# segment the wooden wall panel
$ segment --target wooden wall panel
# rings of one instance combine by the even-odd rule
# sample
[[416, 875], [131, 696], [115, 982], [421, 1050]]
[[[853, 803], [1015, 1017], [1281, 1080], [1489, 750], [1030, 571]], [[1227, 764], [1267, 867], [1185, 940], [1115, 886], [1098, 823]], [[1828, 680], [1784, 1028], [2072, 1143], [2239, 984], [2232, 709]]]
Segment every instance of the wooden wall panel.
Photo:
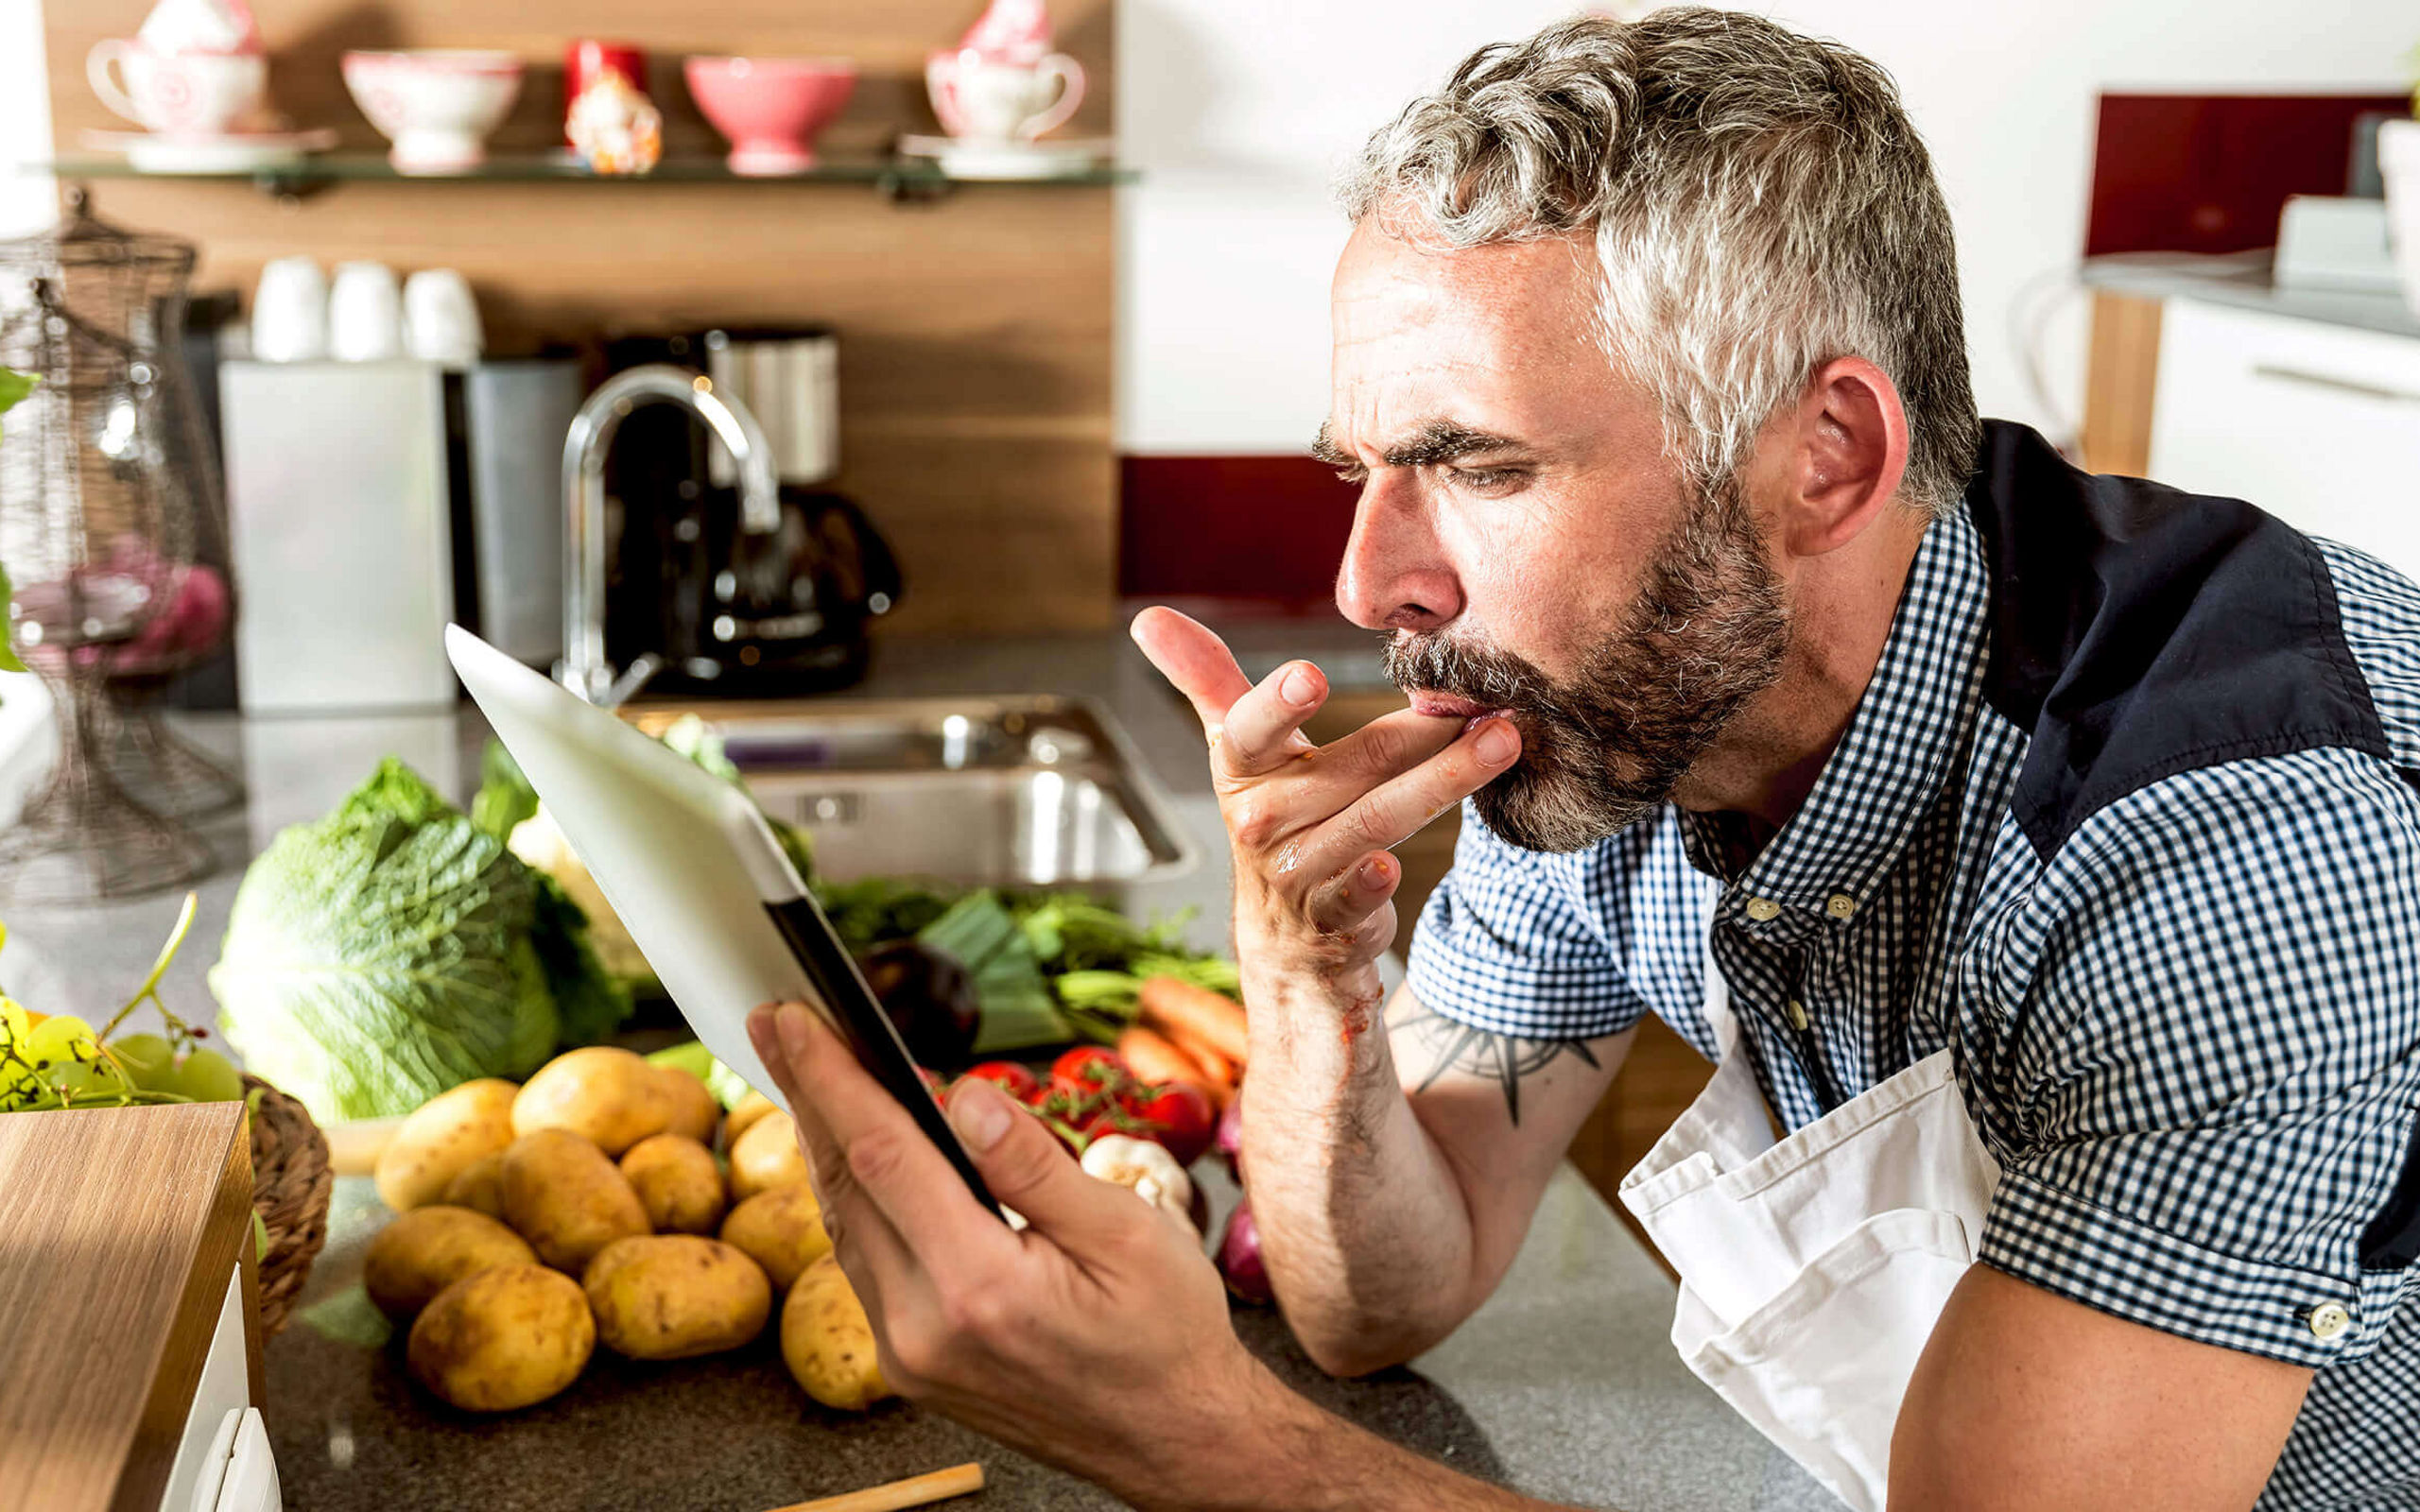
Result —
[[2091, 472], [2140, 477], [2148, 472], [2163, 308], [2160, 301], [2098, 291], [2093, 296], [2084, 413], [2080, 440], [2083, 465]]
[[[859, 498], [902, 555], [909, 590], [885, 634], [1104, 627], [1114, 611], [1116, 530], [1111, 376], [1114, 223], [1110, 193], [1098, 187], [965, 186], [932, 203], [890, 204], [865, 184], [349, 181], [286, 206], [235, 183], [111, 180], [95, 184], [98, 209], [113, 221], [188, 235], [204, 248], [198, 286], [250, 289], [266, 260], [291, 253], [461, 269], [479, 294], [493, 352], [712, 324], [831, 323], [840, 335], [844, 471], [836, 485]], [[867, 150], [901, 129], [930, 129], [920, 80], [925, 48], [954, 41], [980, 7], [973, 0], [721, 0], [696, 15], [640, 0], [402, 0], [387, 7], [333, 0], [255, 0], [281, 103], [305, 125], [340, 125], [362, 149], [377, 143], [337, 82], [336, 55], [352, 45], [505, 45], [552, 68], [572, 35], [624, 37], [650, 49], [676, 150], [720, 150], [673, 83], [683, 52], [838, 53], [857, 58], [868, 75], [844, 124]], [[149, 0], [81, 0], [50, 9], [49, 63], [60, 146], [109, 119], [83, 81], [82, 58], [94, 40], [132, 33]], [[1076, 130], [1107, 127], [1111, 0], [1062, 0], [1060, 44], [1083, 60], [1094, 85]], [[560, 83], [548, 74], [534, 77], [500, 143], [536, 148], [553, 141]]]

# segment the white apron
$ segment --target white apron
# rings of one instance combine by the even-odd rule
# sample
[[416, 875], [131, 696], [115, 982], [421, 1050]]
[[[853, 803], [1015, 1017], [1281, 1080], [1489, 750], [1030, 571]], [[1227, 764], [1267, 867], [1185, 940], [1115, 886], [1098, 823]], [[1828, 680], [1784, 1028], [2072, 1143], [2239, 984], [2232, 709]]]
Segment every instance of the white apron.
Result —
[[1723, 1055], [1712, 1082], [1619, 1186], [1619, 1195], [1682, 1279], [1672, 1341], [1692, 1371], [1845, 1503], [1862, 1512], [1883, 1512], [1893, 1428], [1913, 1367], [1956, 1282], [1969, 1266], [1999, 1173], [1962, 1105], [1945, 1050], [1926, 1057], [1776, 1143], [1720, 975], [1708, 960], [1708, 1010]]

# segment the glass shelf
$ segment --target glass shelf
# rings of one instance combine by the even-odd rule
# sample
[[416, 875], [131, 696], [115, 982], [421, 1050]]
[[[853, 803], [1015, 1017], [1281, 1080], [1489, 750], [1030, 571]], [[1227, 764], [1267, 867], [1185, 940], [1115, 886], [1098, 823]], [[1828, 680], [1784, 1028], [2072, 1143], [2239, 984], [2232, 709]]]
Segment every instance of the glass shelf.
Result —
[[892, 198], [927, 198], [964, 184], [1071, 186], [1121, 184], [1137, 181], [1136, 170], [1106, 163], [1030, 178], [954, 177], [930, 159], [890, 157], [828, 158], [805, 172], [776, 177], [735, 174], [720, 156], [668, 156], [648, 176], [610, 176], [591, 173], [566, 151], [536, 154], [498, 154], [475, 169], [434, 175], [399, 173], [382, 152], [320, 153], [290, 164], [257, 169], [201, 173], [160, 172], [139, 168], [120, 155], [84, 154], [24, 165], [24, 171], [51, 173], [61, 179], [162, 179], [249, 182], [269, 194], [298, 196], [348, 181], [447, 182], [721, 183], [752, 185], [867, 184]]

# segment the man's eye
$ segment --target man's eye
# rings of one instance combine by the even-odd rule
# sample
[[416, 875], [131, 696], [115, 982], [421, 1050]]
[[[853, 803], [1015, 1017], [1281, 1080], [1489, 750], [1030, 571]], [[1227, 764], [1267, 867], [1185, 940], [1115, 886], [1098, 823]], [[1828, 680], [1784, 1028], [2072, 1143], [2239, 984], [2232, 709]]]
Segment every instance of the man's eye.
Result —
[[1465, 487], [1480, 491], [1493, 491], [1504, 490], [1517, 483], [1524, 475], [1521, 470], [1514, 468], [1486, 469], [1458, 468], [1453, 470], [1456, 481]]

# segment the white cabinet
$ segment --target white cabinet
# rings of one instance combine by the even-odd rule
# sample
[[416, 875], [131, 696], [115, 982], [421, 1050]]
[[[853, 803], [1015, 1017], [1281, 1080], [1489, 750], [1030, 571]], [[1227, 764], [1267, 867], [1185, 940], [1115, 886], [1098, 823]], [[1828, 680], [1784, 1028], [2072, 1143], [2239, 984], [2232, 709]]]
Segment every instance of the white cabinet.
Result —
[[250, 1363], [244, 1307], [243, 1276], [240, 1263], [233, 1271], [161, 1505], [161, 1512], [248, 1512], [279, 1506], [278, 1483], [259, 1410], [250, 1402]]
[[2172, 298], [2164, 310], [2150, 460], [2152, 477], [2190, 491], [2247, 499], [2307, 532], [2358, 546], [2420, 578], [2420, 340]]

